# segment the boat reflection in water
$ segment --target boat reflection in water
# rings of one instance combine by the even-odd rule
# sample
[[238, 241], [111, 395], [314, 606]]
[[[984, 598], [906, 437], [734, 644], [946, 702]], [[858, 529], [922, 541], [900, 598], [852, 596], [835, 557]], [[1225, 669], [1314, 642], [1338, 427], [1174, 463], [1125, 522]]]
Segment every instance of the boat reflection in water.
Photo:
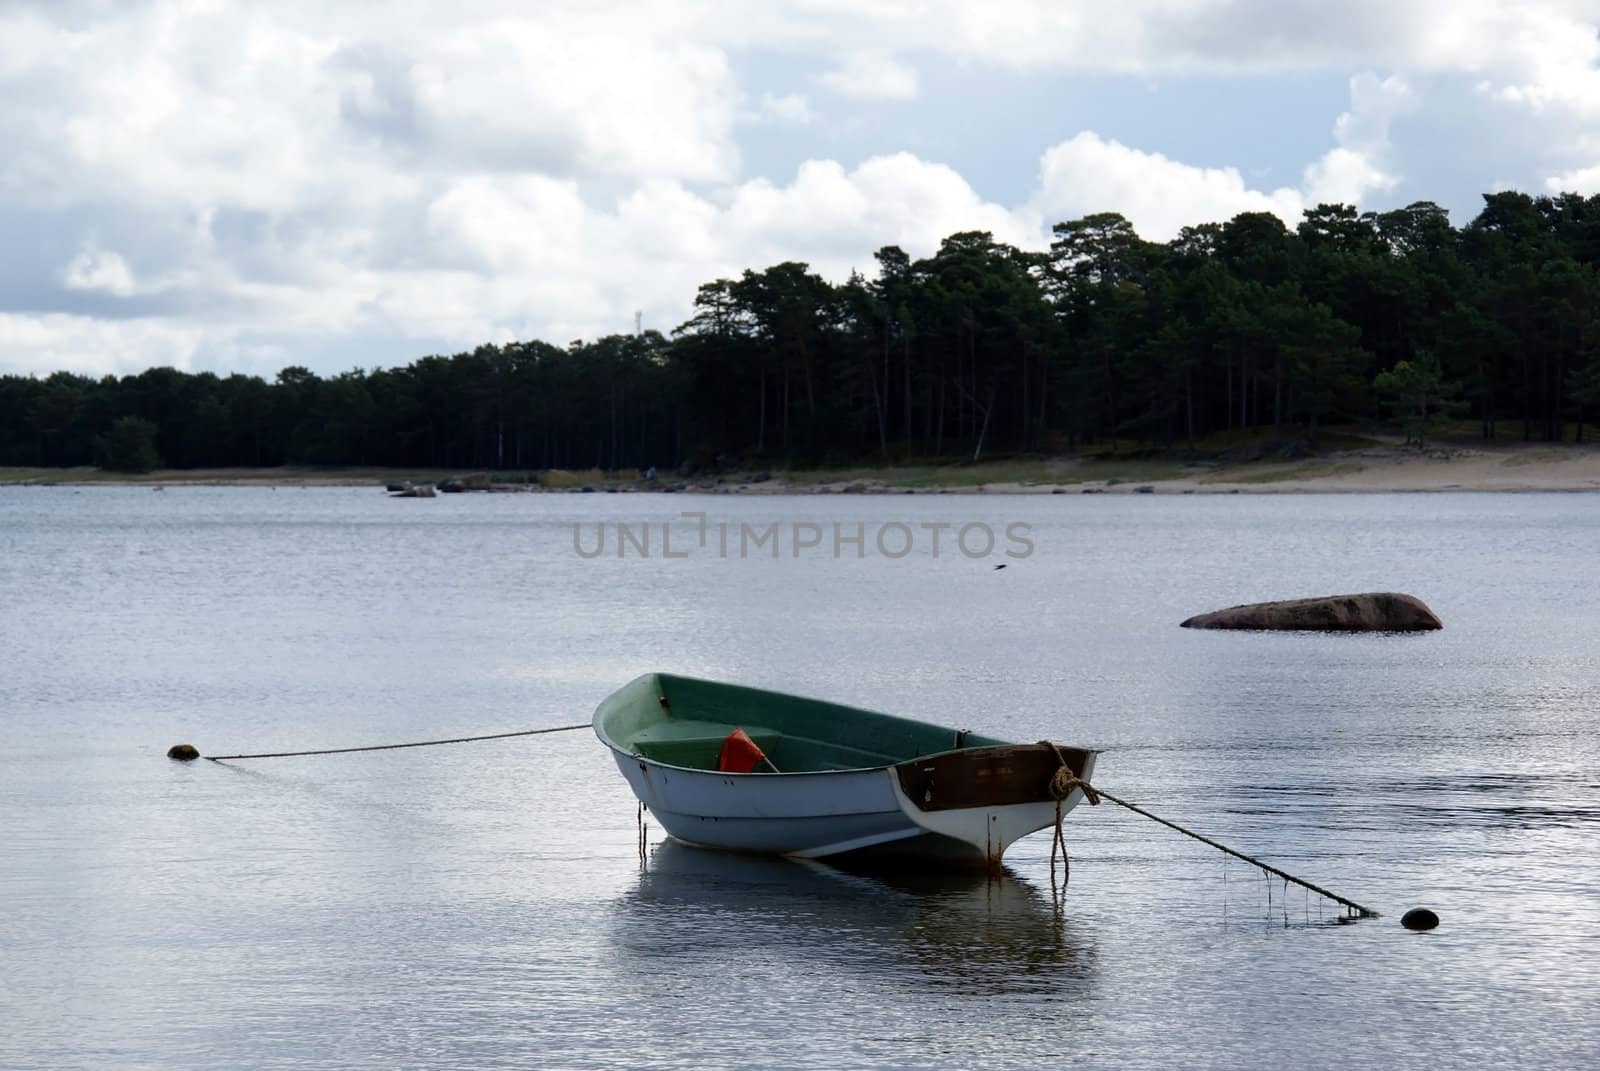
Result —
[[662, 957], [681, 963], [753, 956], [808, 960], [811, 965], [902, 976], [909, 983], [978, 994], [1029, 993], [1067, 996], [1088, 991], [1095, 970], [1092, 944], [1047, 894], [1005, 869], [995, 875], [944, 872], [895, 874], [852, 872], [825, 863], [721, 852], [693, 847], [669, 838], [651, 846], [637, 885], [620, 899], [618, 939], [626, 956], [649, 960], [648, 969], [660, 969]]

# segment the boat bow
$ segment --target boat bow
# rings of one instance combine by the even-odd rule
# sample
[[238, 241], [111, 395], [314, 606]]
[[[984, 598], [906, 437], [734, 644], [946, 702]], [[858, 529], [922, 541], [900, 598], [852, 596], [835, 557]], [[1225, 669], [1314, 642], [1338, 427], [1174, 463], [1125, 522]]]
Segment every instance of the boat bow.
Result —
[[946, 752], [900, 763], [888, 769], [896, 798], [906, 816], [927, 832], [957, 841], [979, 853], [988, 866], [998, 867], [1006, 849], [1017, 839], [1049, 826], [1084, 799], [1096, 752], [1046, 743], [1001, 745]]

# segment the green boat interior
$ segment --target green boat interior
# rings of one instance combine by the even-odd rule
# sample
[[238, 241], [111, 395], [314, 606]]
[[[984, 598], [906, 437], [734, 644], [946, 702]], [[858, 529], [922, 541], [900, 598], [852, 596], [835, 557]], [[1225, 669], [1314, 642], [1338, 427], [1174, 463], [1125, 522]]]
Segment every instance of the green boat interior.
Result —
[[[595, 723], [602, 739], [619, 749], [667, 765], [698, 770], [717, 770], [724, 742], [736, 728], [742, 728], [779, 773], [817, 772], [882, 767], [920, 757], [968, 747], [999, 745], [1008, 741], [833, 703], [737, 685], [662, 674], [648, 674], [633, 681], [607, 699], [597, 711]], [[762, 765], [752, 773], [775, 772]]]

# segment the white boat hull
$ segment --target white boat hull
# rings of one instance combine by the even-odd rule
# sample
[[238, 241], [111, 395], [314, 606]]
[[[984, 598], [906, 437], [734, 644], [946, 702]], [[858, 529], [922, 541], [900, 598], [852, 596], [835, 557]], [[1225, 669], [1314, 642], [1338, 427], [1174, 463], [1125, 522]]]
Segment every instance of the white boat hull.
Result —
[[[633, 791], [670, 835], [686, 843], [725, 850], [813, 858], [873, 849], [981, 866], [998, 866], [1006, 848], [1021, 837], [1055, 824], [1056, 806], [1053, 800], [931, 810], [908, 796], [894, 767], [812, 773], [761, 775], [728, 774], [669, 766], [612, 748], [614, 759]], [[1083, 797], [1076, 789], [1062, 803], [1063, 815]]]

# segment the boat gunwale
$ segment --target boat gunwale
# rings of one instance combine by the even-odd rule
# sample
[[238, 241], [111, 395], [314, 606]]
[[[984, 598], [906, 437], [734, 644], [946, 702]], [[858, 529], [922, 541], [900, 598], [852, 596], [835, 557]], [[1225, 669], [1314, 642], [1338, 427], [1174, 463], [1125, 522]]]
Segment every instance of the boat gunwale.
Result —
[[[727, 684], [754, 692], [813, 703], [840, 711], [863, 714], [876, 718], [954, 733], [948, 726], [810, 696], [784, 692], [762, 687], [709, 680], [659, 672], [642, 674], [615, 690], [602, 701], [590, 721], [597, 738], [616, 754], [662, 769], [717, 777], [740, 778], [808, 777], [888, 771], [906, 763], [926, 761], [937, 756], [980, 753], [991, 748], [1037, 746], [1046, 742], [1002, 741], [998, 743], [952, 748], [904, 758], [877, 765], [819, 770], [771, 771], [743, 773], [677, 765], [657, 759], [639, 752], [626, 750], [609, 735], [602, 725], [602, 716], [611, 700], [622, 691], [644, 679], [664, 677], [713, 685]], [[1072, 749], [1094, 756], [1101, 754], [1101, 750], [1071, 745]], [[1001, 740], [986, 734], [963, 730], [987, 740]]]
[[[1032, 744], [1011, 742], [1000, 744], [961, 748], [929, 753], [874, 766], [848, 767], [823, 770], [753, 771], [745, 773], [676, 765], [659, 760], [639, 752], [630, 752], [603, 738], [603, 742], [616, 754], [666, 770], [732, 778], [776, 778], [807, 777], [878, 772], [893, 770], [903, 764], [924, 761], [934, 757], [956, 754], [972, 755], [991, 748], [1003, 748], [1036, 746]], [[1093, 749], [1077, 749], [1087, 751]]]

